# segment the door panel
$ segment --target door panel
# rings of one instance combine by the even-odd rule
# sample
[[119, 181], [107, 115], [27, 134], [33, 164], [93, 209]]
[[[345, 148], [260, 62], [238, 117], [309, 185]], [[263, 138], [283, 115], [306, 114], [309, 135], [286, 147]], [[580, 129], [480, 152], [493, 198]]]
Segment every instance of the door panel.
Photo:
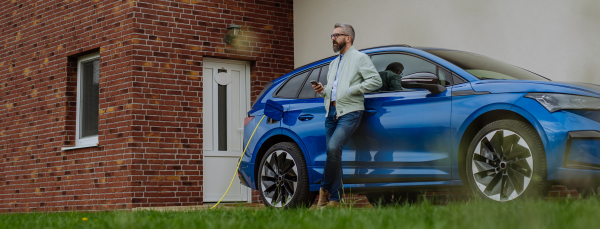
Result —
[[[355, 165], [359, 169], [358, 176], [362, 182], [391, 182], [414, 181], [430, 181], [442, 179], [450, 179], [451, 153], [450, 117], [451, 111], [451, 96], [450, 89], [440, 94], [432, 94], [426, 90], [387, 88], [385, 83], [378, 93], [365, 94], [365, 115], [359, 128], [353, 137], [354, 144], [357, 152]], [[430, 72], [446, 79], [447, 72], [429, 61], [413, 54], [403, 53], [374, 54], [371, 59], [384, 81], [397, 80], [403, 76], [419, 72]], [[442, 85], [447, 85], [445, 79]]]
[[[358, 173], [360, 178], [371, 179], [364, 182], [381, 182], [450, 179], [450, 129], [451, 95], [449, 90], [441, 94], [433, 95], [427, 90], [414, 91], [391, 92], [366, 95], [365, 100], [365, 110], [377, 110], [373, 115], [365, 115], [361, 125], [353, 137], [356, 146], [357, 156], [356, 166], [360, 168]], [[390, 179], [385, 181], [380, 179]]]
[[[228, 186], [243, 150], [242, 142], [243, 138], [243, 121], [250, 106], [249, 94], [249, 84], [250, 76], [248, 63], [234, 63], [205, 61], [203, 65], [203, 116], [202, 120], [203, 126], [203, 163], [204, 185], [203, 196], [204, 202], [216, 202], [221, 198]], [[222, 201], [248, 201], [249, 188], [240, 185], [237, 175], [229, 192]], [[226, 71], [231, 79], [229, 84], [224, 85], [218, 84], [215, 79], [220, 71]]]

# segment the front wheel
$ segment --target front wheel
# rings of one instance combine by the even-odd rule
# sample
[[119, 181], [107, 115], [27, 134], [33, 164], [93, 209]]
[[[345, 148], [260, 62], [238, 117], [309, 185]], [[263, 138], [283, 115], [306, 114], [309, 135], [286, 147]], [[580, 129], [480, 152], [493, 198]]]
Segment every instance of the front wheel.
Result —
[[468, 150], [466, 160], [466, 175], [469, 186], [474, 192], [485, 199], [501, 202], [509, 201], [526, 197], [544, 197], [547, 193], [551, 183], [547, 181], [547, 170], [545, 153], [543, 145], [537, 131], [527, 123], [515, 120], [500, 120], [489, 124], [479, 131], [472, 141]]
[[258, 173], [258, 188], [263, 202], [267, 207], [282, 208], [310, 207], [314, 201], [316, 194], [309, 192], [308, 173], [304, 157], [300, 149], [296, 144], [288, 142], [282, 142], [274, 145], [266, 152], [260, 163]]

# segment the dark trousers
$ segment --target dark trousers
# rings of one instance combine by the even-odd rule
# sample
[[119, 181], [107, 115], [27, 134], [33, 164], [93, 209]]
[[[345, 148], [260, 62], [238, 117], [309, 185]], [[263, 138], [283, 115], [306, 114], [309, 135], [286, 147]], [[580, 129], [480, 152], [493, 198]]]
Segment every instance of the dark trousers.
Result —
[[340, 193], [342, 193], [342, 177], [343, 175], [341, 159], [342, 151], [343, 146], [347, 143], [352, 135], [360, 124], [363, 115], [363, 111], [357, 111], [346, 114], [336, 119], [336, 110], [334, 106], [331, 106], [325, 122], [327, 151], [327, 157], [324, 168], [323, 180], [320, 187], [324, 190], [329, 190], [331, 194], [330, 200], [335, 201], [340, 201]]

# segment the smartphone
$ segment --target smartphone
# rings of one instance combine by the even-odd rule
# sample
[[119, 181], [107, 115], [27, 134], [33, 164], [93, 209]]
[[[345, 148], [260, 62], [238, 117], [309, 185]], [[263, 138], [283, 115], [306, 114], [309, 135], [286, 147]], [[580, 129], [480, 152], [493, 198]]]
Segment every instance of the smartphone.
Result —
[[311, 80], [310, 83], [316, 86], [317, 84], [318, 86], [318, 82], [314, 80]]

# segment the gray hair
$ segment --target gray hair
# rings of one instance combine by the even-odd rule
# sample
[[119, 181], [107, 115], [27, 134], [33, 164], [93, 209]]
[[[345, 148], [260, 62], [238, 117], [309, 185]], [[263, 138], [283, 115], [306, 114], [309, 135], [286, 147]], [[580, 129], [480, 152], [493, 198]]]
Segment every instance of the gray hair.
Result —
[[350, 36], [351, 36], [351, 42], [353, 45], [355, 38], [355, 33], [353, 28], [350, 24], [342, 23], [336, 23], [334, 27], [334, 29], [337, 28], [342, 28], [344, 32]]

